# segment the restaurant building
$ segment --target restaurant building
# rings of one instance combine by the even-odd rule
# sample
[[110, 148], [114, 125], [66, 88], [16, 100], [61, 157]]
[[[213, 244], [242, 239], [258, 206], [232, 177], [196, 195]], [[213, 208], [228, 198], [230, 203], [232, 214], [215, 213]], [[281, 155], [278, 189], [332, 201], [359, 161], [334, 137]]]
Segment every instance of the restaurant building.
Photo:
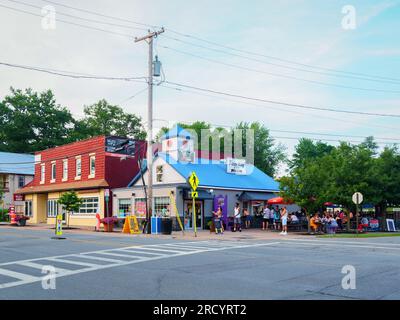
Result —
[[[231, 159], [221, 159], [217, 161], [205, 161], [200, 152], [196, 152], [193, 148], [194, 144], [190, 133], [177, 126], [162, 138], [161, 148], [155, 156], [153, 164], [153, 214], [158, 215], [167, 212], [175, 222], [175, 229], [177, 229], [176, 212], [171, 197], [176, 204], [177, 210], [187, 230], [194, 227], [194, 218], [192, 214], [192, 207], [193, 203], [188, 178], [194, 171], [199, 179], [198, 196], [195, 201], [196, 219], [197, 228], [205, 229], [212, 217], [212, 211], [221, 205], [223, 212], [223, 218], [226, 224], [232, 214], [235, 203], [239, 202], [242, 208], [248, 208], [252, 216], [263, 207], [269, 199], [275, 197], [279, 190], [279, 184], [272, 178], [251, 164], [245, 164], [242, 173], [231, 169]], [[142, 170], [132, 180], [127, 188], [113, 188], [113, 215], [121, 217], [132, 212], [139, 217], [144, 217], [146, 212], [145, 195], [142, 181], [147, 182], [147, 174], [145, 163]]]
[[32, 181], [34, 176], [34, 155], [30, 154], [13, 153], [5, 152], [0, 152], [0, 209], [8, 209], [13, 205], [16, 213], [29, 215], [29, 202], [27, 205], [28, 211], [25, 213], [25, 200], [23, 195], [15, 195], [14, 192], [18, 189], [23, 187]]
[[100, 213], [100, 217], [111, 216], [112, 196], [110, 189], [125, 186], [136, 176], [139, 171], [138, 157], [144, 155], [146, 151], [146, 142], [120, 137], [103, 135], [35, 153], [35, 173], [33, 181], [24, 187], [16, 191], [16, 194], [24, 195], [26, 203], [29, 202], [30, 214], [30, 223], [41, 223], [54, 224], [57, 214], [62, 214], [65, 222], [66, 214], [62, 207], [57, 201], [64, 192], [74, 190], [83, 201], [79, 211], [71, 214], [68, 219], [71, 226], [96, 226], [96, 214]]

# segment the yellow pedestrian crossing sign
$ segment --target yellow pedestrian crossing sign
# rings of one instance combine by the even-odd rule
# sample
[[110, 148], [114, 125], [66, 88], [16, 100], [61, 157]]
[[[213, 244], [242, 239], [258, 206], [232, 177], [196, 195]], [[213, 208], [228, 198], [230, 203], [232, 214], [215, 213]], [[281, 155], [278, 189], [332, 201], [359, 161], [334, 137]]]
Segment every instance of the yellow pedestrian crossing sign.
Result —
[[193, 198], [198, 198], [198, 192], [196, 191], [195, 191], [191, 192], [192, 199]]
[[188, 180], [191, 187], [193, 191], [197, 191], [196, 190], [199, 184], [199, 180], [195, 172], [193, 171]]

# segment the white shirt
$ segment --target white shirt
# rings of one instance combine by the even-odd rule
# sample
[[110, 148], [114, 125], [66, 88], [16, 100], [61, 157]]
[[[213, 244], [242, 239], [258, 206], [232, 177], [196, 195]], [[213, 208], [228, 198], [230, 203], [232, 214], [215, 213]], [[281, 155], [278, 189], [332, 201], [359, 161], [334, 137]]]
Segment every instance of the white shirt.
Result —
[[240, 218], [241, 217], [240, 212], [240, 208], [236, 207], [234, 209], [234, 218]]
[[299, 220], [296, 215], [291, 215], [291, 221], [299, 221]]
[[264, 210], [264, 216], [262, 216], [266, 219], [269, 219], [270, 217], [270, 210], [271, 209], [267, 208], [265, 209]]

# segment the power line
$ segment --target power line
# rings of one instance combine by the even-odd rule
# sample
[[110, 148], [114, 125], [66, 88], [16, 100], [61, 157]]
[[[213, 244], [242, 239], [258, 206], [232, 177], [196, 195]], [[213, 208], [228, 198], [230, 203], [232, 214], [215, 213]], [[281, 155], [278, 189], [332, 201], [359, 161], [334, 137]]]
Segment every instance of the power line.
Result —
[[117, 20], [134, 24], [148, 27], [153, 28], [160, 28], [160, 26], [148, 24], [130, 20], [117, 17], [100, 13], [84, 9], [71, 6], [67, 5], [57, 2], [54, 1], [42, 0], [44, 2], [49, 3], [63, 7], [74, 10], [83, 12], [94, 15], [99, 16], [106, 18]]
[[395, 81], [400, 81], [400, 79], [396, 78], [386, 77], [374, 75], [365, 74], [365, 73], [354, 72], [339, 70], [331, 68], [317, 66], [311, 65], [277, 57], [249, 51], [245, 50], [238, 49], [230, 46], [223, 45], [219, 43], [211, 41], [195, 36], [188, 34], [183, 33], [166, 27], [166, 30], [177, 35], [189, 38], [195, 39], [195, 40], [210, 44], [214, 46], [220, 47], [234, 51], [256, 56], [267, 58], [292, 64], [331, 72], [340, 73], [351, 75], [373, 78], [384, 80]]
[[[134, 37], [128, 34], [117, 32], [104, 29], [86, 25], [60, 19], [57, 19], [56, 21], [76, 26], [84, 28], [102, 32], [106, 33], [125, 37], [131, 39]], [[0, 4], [0, 7], [4, 8], [21, 13], [23, 13], [34, 16], [38, 17], [43, 18], [43, 16], [39, 14], [37, 14], [24, 10], [11, 7]]]
[[100, 76], [83, 74], [79, 74], [79, 73], [60, 70], [29, 66], [24, 65], [14, 64], [4, 62], [0, 62], [0, 66], [1, 65], [8, 67], [17, 68], [31, 71], [35, 71], [49, 74], [59, 76], [77, 79], [86, 79], [107, 80], [126, 81], [130, 81], [143, 82], [141, 80], [146, 80], [146, 77], [118, 77]]
[[256, 98], [225, 92], [209, 89], [197, 87], [191, 85], [187, 85], [169, 81], [164, 82], [180, 87], [187, 88], [204, 92], [207, 92], [219, 95], [227, 96], [247, 100], [261, 102], [293, 107], [296, 108], [308, 109], [322, 111], [326, 111], [338, 113], [355, 114], [361, 115], [372, 116], [387, 117], [400, 118], [399, 114], [372, 113], [370, 112], [355, 111], [340, 109], [336, 109], [328, 107], [324, 108], [325, 107], [317, 107], [305, 105], [291, 103], [266, 99]]
[[201, 45], [191, 42], [175, 38], [167, 35], [163, 35], [163, 38], [174, 40], [174, 41], [190, 45], [195, 47], [202, 48], [208, 50], [233, 56], [252, 61], [275, 66], [281, 68], [299, 71], [319, 74], [336, 77], [341, 77], [360, 80], [370, 81], [382, 83], [400, 84], [400, 79], [396, 81], [394, 80], [387, 80], [367, 78], [358, 76], [347, 75], [341, 74], [332, 74], [331, 71], [322, 71], [310, 70], [302, 68], [294, 67], [289, 66], [266, 61], [234, 53], [223, 50], [216, 49], [211, 47]]
[[[373, 78], [382, 80], [386, 80], [400, 82], [400, 79], [389, 77], [385, 77], [376, 75], [372, 75], [363, 73], [346, 71], [330, 68], [312, 65], [268, 55], [256, 52], [238, 49], [230, 46], [225, 45], [215, 42], [196, 36], [187, 33], [183, 33], [177, 30], [167, 27], [166, 30], [174, 34], [185, 38], [189, 38], [198, 41], [214, 46], [254, 56], [262, 57], [287, 63], [329, 72], [338, 73], [355, 76], [359, 76], [369, 78], [372, 80]], [[109, 15], [104, 14], [94, 11], [63, 4], [55, 1], [45, 0], [41, 0], [44, 2], [49, 3], [89, 14], [119, 21], [132, 24], [144, 26], [152, 28], [161, 28], [161, 26], [135, 21], [131, 19], [125, 19], [120, 17]]]
[[400, 91], [371, 88], [366, 88], [349, 86], [324, 82], [313, 80], [295, 77], [293, 76], [276, 73], [240, 66], [235, 64], [227, 63], [217, 60], [208, 58], [193, 54], [180, 50], [165, 46], [159, 46], [162, 48], [166, 49], [182, 54], [200, 59], [211, 62], [230, 67], [248, 71], [263, 74], [294, 80], [306, 82], [316, 84], [327, 86], [335, 87], [354, 90], [368, 91], [388, 93], [394, 93], [398, 94]]
[[[128, 26], [125, 25], [112, 23], [98, 20], [85, 18], [83, 17], [73, 15], [57, 11], [56, 14], [84, 21], [113, 26], [130, 29], [143, 30], [147, 31], [147, 29], [142, 27], [138, 27]], [[38, 9], [42, 9], [42, 7], [27, 3], [22, 1], [12, 0], [5, 0], [7, 1], [15, 3], [34, 8]]]

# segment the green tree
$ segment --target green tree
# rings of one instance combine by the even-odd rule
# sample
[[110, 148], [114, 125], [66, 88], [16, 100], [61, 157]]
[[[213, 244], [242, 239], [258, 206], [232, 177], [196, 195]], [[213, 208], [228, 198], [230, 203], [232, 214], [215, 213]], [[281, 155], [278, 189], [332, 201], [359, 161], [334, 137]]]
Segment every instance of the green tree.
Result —
[[28, 153], [54, 147], [66, 143], [69, 139], [70, 134], [73, 130], [74, 126], [73, 118], [70, 112], [65, 108], [57, 104], [53, 94], [50, 90], [39, 93], [35, 92], [31, 89], [21, 90], [10, 88], [11, 94], [5, 97], [0, 103], [0, 151]]
[[289, 166], [291, 169], [296, 168], [301, 166], [308, 160], [318, 158], [330, 153], [334, 148], [334, 147], [328, 144], [318, 141], [314, 142], [313, 140], [306, 138], [301, 138], [295, 148], [295, 151], [293, 155], [291, 160], [288, 161]]
[[74, 212], [78, 212], [81, 205], [82, 205], [83, 201], [84, 200], [80, 199], [75, 191], [69, 191], [64, 193], [63, 193], [57, 202], [62, 205], [66, 212], [67, 216], [67, 228], [69, 228], [70, 214]]
[[[270, 176], [274, 176], [277, 172], [278, 168], [281, 163], [285, 161], [286, 157], [285, 152], [285, 147], [279, 143], [277, 144], [274, 139], [270, 135], [269, 130], [263, 125], [258, 122], [248, 123], [242, 122], [236, 125], [235, 129], [241, 129], [243, 130], [250, 129], [254, 131], [254, 149], [250, 148], [249, 149], [250, 152], [254, 152], [254, 165], [262, 171]], [[245, 154], [247, 145], [246, 147], [245, 131], [243, 131], [242, 145], [243, 147], [243, 154]]]
[[85, 116], [81, 121], [77, 121], [77, 130], [76, 135], [80, 137], [102, 135], [114, 135], [128, 137], [138, 139], [146, 139], [146, 132], [142, 129], [141, 118], [133, 114], [125, 113], [121, 107], [109, 104], [106, 100], [102, 99], [96, 103], [89, 106], [84, 106], [84, 112]]

